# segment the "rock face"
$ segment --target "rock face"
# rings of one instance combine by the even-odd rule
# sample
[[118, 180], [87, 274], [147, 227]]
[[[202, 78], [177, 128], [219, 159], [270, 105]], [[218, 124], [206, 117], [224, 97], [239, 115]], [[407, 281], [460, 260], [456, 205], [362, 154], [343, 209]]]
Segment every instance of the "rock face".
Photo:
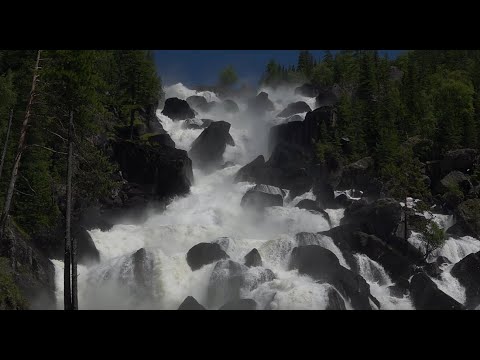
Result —
[[366, 157], [355, 162], [347, 165], [343, 168], [343, 172], [341, 180], [336, 190], [341, 190], [356, 189], [364, 191], [368, 189], [369, 185], [371, 184], [371, 180], [373, 176], [375, 163], [372, 157]]
[[79, 264], [83, 264], [85, 265], [94, 263], [98, 263], [100, 260], [100, 255], [90, 235], [85, 228], [79, 226], [79, 227], [72, 229], [72, 236], [75, 236], [77, 240], [77, 252], [78, 256], [77, 260]]
[[144, 248], [141, 248], [132, 255], [133, 273], [133, 277], [135, 281], [135, 293], [138, 298], [144, 300], [149, 299], [153, 299], [153, 269], [154, 265], [152, 257], [147, 252]]
[[275, 126], [270, 130], [269, 139], [269, 149], [273, 149], [278, 144], [284, 142], [293, 145], [297, 145], [305, 149], [312, 150], [314, 143], [324, 136], [326, 136], [322, 132], [327, 131], [328, 133], [332, 132], [336, 124], [336, 112], [333, 107], [325, 106], [307, 113], [304, 121], [293, 121]]
[[257, 305], [255, 301], [256, 300], [250, 299], [238, 299], [240, 300], [232, 301], [222, 306], [219, 310], [255, 310], [257, 309]]
[[341, 266], [336, 256], [330, 251], [320, 246], [314, 245], [295, 247], [292, 251], [290, 269], [299, 269], [299, 273], [308, 275], [320, 282], [326, 282], [334, 286], [337, 290], [350, 299], [353, 307], [358, 310], [370, 310], [370, 288], [366, 281], [360, 276]]
[[223, 106], [224, 110], [228, 113], [235, 113], [239, 112], [239, 107], [233, 100], [227, 99], [223, 101]]
[[189, 154], [195, 164], [196, 164], [203, 168], [209, 168], [221, 165], [223, 158], [223, 154], [227, 145], [234, 146], [235, 144], [229, 132], [231, 126], [228, 122], [222, 121], [218, 121], [210, 124], [193, 143], [191, 148]]
[[339, 99], [339, 87], [334, 85], [333, 87], [319, 87], [318, 90], [318, 94], [316, 97], [316, 105], [317, 107], [326, 106], [332, 106], [338, 103]]
[[312, 98], [317, 96], [319, 93], [318, 88], [311, 84], [307, 83], [295, 88], [295, 94], [303, 96]]
[[154, 198], [168, 198], [178, 195], [184, 195], [188, 193], [193, 180], [192, 163], [190, 159], [187, 155], [186, 151], [172, 148], [164, 145], [152, 146], [126, 141], [113, 142], [113, 155], [119, 166], [125, 179], [129, 181], [140, 185], [142, 193]]
[[259, 155], [258, 157], [251, 162], [240, 169], [237, 173], [234, 178], [235, 182], [241, 182], [245, 181], [250, 182], [256, 182], [256, 179], [260, 179], [263, 173], [265, 165], [265, 160], [263, 155]]
[[480, 304], [480, 252], [470, 254], [454, 265], [451, 271], [451, 274], [458, 279], [462, 286], [464, 286], [466, 290], [466, 304], [467, 308], [474, 309]]
[[257, 267], [262, 266], [262, 260], [260, 255], [257, 249], [255, 248], [254, 247], [244, 258], [245, 262], [245, 266], [252, 267]]
[[225, 253], [221, 248], [219, 244], [215, 243], [199, 243], [191, 248], [188, 252], [186, 258], [188, 264], [193, 271], [200, 269], [203, 266], [217, 261], [223, 259], [229, 258], [228, 254]]
[[463, 202], [458, 206], [454, 213], [454, 216], [456, 220], [455, 226], [458, 233], [465, 235], [469, 235], [476, 238], [480, 238], [480, 199], [470, 199]]
[[257, 95], [257, 96], [253, 98], [248, 101], [248, 111], [253, 113], [256, 114], [263, 115], [265, 112], [274, 110], [274, 105], [270, 99], [269, 100], [268, 95], [266, 92], [262, 92]]
[[148, 142], [153, 145], [163, 145], [175, 148], [175, 143], [168, 134], [164, 133], [166, 134], [156, 134], [148, 137]]
[[473, 168], [475, 161], [476, 156], [478, 155], [478, 151], [474, 149], [458, 149], [447, 152], [443, 158], [440, 163], [441, 170], [444, 175], [452, 171], [460, 171], [466, 173]]
[[370, 204], [356, 202], [346, 209], [344, 217], [341, 221], [341, 224], [351, 224], [360, 225], [364, 232], [375, 235], [383, 239], [387, 239], [391, 238], [401, 221], [402, 213], [401, 206], [396, 200], [388, 198], [380, 199]]
[[452, 189], [456, 189], [460, 191], [464, 194], [468, 194], [472, 189], [473, 187], [470, 181], [468, 176], [459, 171], [453, 171], [441, 179], [439, 183], [436, 187], [436, 191], [442, 194], [452, 190]]
[[300, 102], [291, 103], [282, 111], [277, 115], [277, 117], [281, 117], [285, 118], [297, 114], [312, 111], [312, 110], [308, 104], [302, 101], [298, 101]]
[[281, 189], [271, 186], [260, 184], [249, 190], [245, 194], [242, 198], [241, 202], [241, 206], [251, 208], [258, 210], [262, 210], [266, 207], [275, 206], [283, 206], [283, 201], [284, 193]]
[[328, 304], [326, 308], [326, 310], [346, 310], [345, 302], [344, 301], [339, 293], [334, 288], [330, 288], [328, 291]]
[[425, 273], [421, 272], [414, 275], [410, 282], [410, 296], [416, 309], [419, 310], [463, 310], [464, 306], [440, 290], [438, 287]]
[[202, 305], [198, 303], [196, 299], [191, 296], [188, 296], [182, 303], [179, 307], [178, 310], [207, 310]]
[[325, 209], [322, 208], [319, 203], [313, 200], [307, 199], [303, 199], [296, 205], [295, 206], [301, 209], [311, 210], [321, 212]]
[[200, 106], [205, 105], [207, 104], [207, 100], [202, 96], [194, 95], [187, 98], [186, 101], [192, 108], [197, 108]]
[[181, 120], [190, 119], [195, 117], [195, 113], [190, 107], [187, 101], [176, 98], [170, 98], [165, 101], [164, 109], [162, 110], [162, 114], [169, 117], [173, 120]]
[[13, 225], [7, 227], [4, 234], [4, 238], [0, 242], [0, 257], [8, 258], [14, 280], [23, 297], [27, 302], [26, 306], [30, 309], [56, 309], [55, 286], [55, 268], [51, 261], [47, 258]]

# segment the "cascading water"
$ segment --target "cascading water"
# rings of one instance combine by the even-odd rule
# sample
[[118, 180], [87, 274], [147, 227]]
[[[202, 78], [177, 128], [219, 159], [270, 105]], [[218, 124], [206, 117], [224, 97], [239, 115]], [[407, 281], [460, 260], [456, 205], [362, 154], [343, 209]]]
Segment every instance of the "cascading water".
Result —
[[[234, 98], [241, 111], [236, 114], [230, 114], [218, 109], [196, 115], [198, 119], [225, 120], [231, 124], [230, 132], [236, 146], [227, 146], [222, 159], [233, 164], [206, 175], [194, 165], [194, 183], [188, 196], [175, 198], [163, 212], [151, 212], [146, 221], [140, 224], [117, 224], [107, 231], [92, 228], [89, 232], [100, 254], [100, 263], [89, 267], [79, 266], [79, 304], [82, 309], [176, 309], [187, 296], [192, 296], [206, 307], [211, 299], [209, 287], [215, 267], [215, 262], [195, 271], [191, 270], [186, 260], [187, 251], [198, 243], [217, 241], [233, 261], [243, 265], [245, 255], [255, 247], [260, 254], [263, 262], [261, 267], [247, 269], [242, 265], [245, 285], [240, 289], [242, 297], [255, 299], [260, 309], [327, 309], [331, 285], [317, 283], [311, 278], [289, 269], [290, 257], [293, 248], [298, 245], [295, 235], [301, 232], [317, 233], [331, 228], [323, 215], [294, 207], [302, 199], [316, 199], [311, 191], [292, 199], [285, 195], [285, 206], [268, 207], [263, 214], [248, 211], [240, 206], [242, 196], [255, 185], [247, 182], [233, 183], [233, 177], [240, 168], [262, 153], [267, 159], [268, 130], [274, 124], [288, 121], [275, 116], [288, 104], [295, 101], [305, 101], [314, 110], [316, 99], [293, 95], [293, 89], [266, 89], [276, 108], [262, 118], [245, 115], [246, 103]], [[382, 266], [363, 255], [356, 255], [360, 273], [370, 285], [372, 294], [378, 299], [383, 309], [412, 309], [408, 297], [401, 299], [390, 296], [388, 288], [392, 283]], [[203, 129], [187, 129], [184, 121], [174, 121], [157, 111], [158, 118], [178, 148], [188, 151]], [[213, 92], [198, 92], [177, 84], [165, 89], [166, 96], [184, 99], [192, 95], [202, 95], [209, 101], [220, 101]], [[455, 250], [449, 248], [450, 242], [442, 249], [448, 258], [456, 261], [474, 250], [474, 244], [467, 239]], [[349, 268], [340, 250], [328, 236], [316, 236], [316, 243], [332, 251], [344, 267]], [[63, 262], [54, 260], [59, 309], [63, 307]], [[345, 209], [325, 209], [330, 217], [332, 227], [339, 225]], [[143, 247], [145, 252], [141, 261], [136, 262], [135, 257]], [[138, 285], [139, 279], [150, 284], [147, 290]], [[348, 300], [341, 296], [347, 309], [352, 308]], [[267, 268], [273, 272], [273, 279]]]

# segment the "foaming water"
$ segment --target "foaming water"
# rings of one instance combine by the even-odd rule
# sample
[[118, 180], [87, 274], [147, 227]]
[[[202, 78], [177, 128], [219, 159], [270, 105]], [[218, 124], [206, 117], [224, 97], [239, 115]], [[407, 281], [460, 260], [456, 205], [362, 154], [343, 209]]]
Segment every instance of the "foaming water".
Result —
[[392, 280], [381, 265], [364, 254], [355, 254], [354, 256], [357, 262], [359, 273], [367, 282], [370, 286], [370, 293], [380, 302], [382, 310], [392, 310], [396, 309], [409, 310], [415, 309], [407, 295], [402, 298], [398, 298], [391, 295], [389, 287], [393, 285]]
[[455, 277], [450, 274], [451, 270], [454, 264], [450, 264], [443, 267], [442, 270], [441, 278], [437, 279], [432, 277], [431, 279], [436, 283], [439, 289], [448, 295], [462, 304], [464, 304], [466, 300], [465, 288], [463, 287]]

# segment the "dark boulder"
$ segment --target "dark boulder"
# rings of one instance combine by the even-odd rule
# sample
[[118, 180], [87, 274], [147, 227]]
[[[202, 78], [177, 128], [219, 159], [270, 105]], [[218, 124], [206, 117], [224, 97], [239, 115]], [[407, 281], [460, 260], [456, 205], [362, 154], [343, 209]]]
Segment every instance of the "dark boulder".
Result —
[[189, 154], [195, 164], [201, 167], [206, 168], [218, 167], [222, 164], [223, 154], [227, 145], [233, 146], [235, 145], [233, 139], [229, 133], [230, 127], [231, 126], [228, 122], [222, 121], [217, 121], [210, 124], [199, 136], [192, 144]]
[[475, 163], [476, 156], [478, 155], [478, 151], [475, 149], [458, 149], [447, 152], [443, 158], [440, 163], [441, 170], [443, 174], [446, 174], [453, 171], [460, 171], [464, 173], [467, 173], [472, 170]]
[[456, 226], [456, 233], [460, 235], [468, 235], [476, 238], [480, 238], [480, 199], [470, 199], [461, 203], [456, 209], [454, 213], [454, 217], [456, 221], [455, 228]]
[[223, 106], [224, 110], [228, 113], [235, 113], [239, 112], [239, 107], [233, 100], [227, 99], [223, 101]]
[[353, 200], [349, 198], [348, 197], [346, 194], [343, 193], [335, 197], [335, 201], [339, 207], [345, 208], [349, 206], [353, 203]]
[[182, 303], [179, 307], [178, 310], [207, 310], [202, 305], [198, 303], [196, 299], [191, 296], [188, 296]]
[[288, 117], [288, 119], [284, 122], [288, 122], [299, 121], [303, 121], [304, 119], [303, 117], [297, 114], [298, 115], [294, 115], [290, 117]]
[[186, 101], [192, 108], [196, 108], [202, 105], [203, 105], [207, 104], [207, 100], [202, 96], [194, 95], [187, 98]]
[[385, 199], [380, 199], [370, 204], [366, 204], [359, 201], [355, 202], [345, 210], [345, 214], [341, 221], [341, 224], [354, 224], [359, 225], [366, 233], [375, 235], [383, 239], [388, 239], [392, 237], [402, 219], [402, 210], [401, 206], [396, 200], [389, 198], [383, 198]]
[[417, 310], [463, 310], [464, 306], [440, 290], [436, 284], [429, 278], [427, 274], [423, 272], [419, 272], [413, 276], [410, 282], [410, 296], [414, 305]]
[[369, 299], [370, 297], [370, 289], [368, 283], [361, 276], [356, 274], [340, 265], [338, 260], [334, 253], [320, 246], [312, 245], [293, 248], [291, 258], [290, 269], [298, 269], [299, 273], [309, 275], [314, 279], [321, 282], [326, 282], [334, 286], [340, 293], [349, 298], [354, 309], [361, 310], [372, 310]]
[[208, 295], [208, 308], [215, 308], [227, 302], [239, 300], [241, 297], [241, 290], [244, 284], [244, 273], [249, 269], [244, 265], [240, 264], [231, 260], [222, 260], [217, 262], [211, 274], [207, 291]]
[[312, 98], [317, 96], [319, 93], [318, 88], [312, 84], [306, 83], [301, 86], [297, 87], [294, 92], [295, 92], [296, 95], [299, 95]]
[[254, 299], [240, 299], [238, 300], [232, 301], [222, 306], [219, 310], [255, 310], [257, 309], [257, 305]]
[[175, 148], [175, 142], [171, 139], [170, 135], [165, 133], [166, 134], [155, 134], [148, 137], [148, 142], [152, 145], [161, 145], [168, 146], [174, 148]]
[[275, 206], [283, 206], [283, 198], [285, 195], [284, 191], [276, 187], [267, 185], [260, 184], [249, 190], [245, 194], [242, 198], [241, 203], [241, 207], [247, 207], [252, 208], [258, 210], [262, 210], [266, 207]]
[[143, 247], [133, 254], [131, 258], [133, 267], [133, 277], [135, 285], [134, 290], [135, 296], [143, 301], [149, 299], [153, 299], [153, 274], [154, 262], [152, 257]]
[[173, 120], [181, 120], [190, 119], [195, 117], [195, 113], [190, 107], [187, 101], [176, 98], [170, 98], [166, 99], [162, 113], [163, 115], [167, 116]]
[[470, 254], [455, 264], [451, 270], [451, 274], [458, 279], [461, 285], [465, 287], [466, 291], [466, 307], [472, 309], [476, 308], [480, 303], [480, 252]]
[[373, 157], [366, 157], [348, 165], [344, 166], [341, 180], [337, 187], [337, 190], [343, 190], [356, 189], [364, 191], [368, 189], [373, 177], [375, 164]]
[[261, 115], [268, 111], [272, 111], [275, 109], [274, 106], [273, 102], [269, 99], [268, 95], [266, 92], [262, 92], [257, 95], [257, 96], [253, 98], [248, 101], [248, 111], [257, 114]]
[[215, 243], [199, 243], [191, 248], [188, 252], [186, 258], [188, 264], [193, 271], [199, 269], [203, 266], [217, 261], [223, 259], [229, 258], [228, 254], [225, 253], [221, 248], [219, 244]]
[[426, 273], [431, 277], [438, 279], [440, 279], [442, 272], [441, 268], [440, 267], [437, 262], [430, 262], [432, 263], [427, 263], [423, 268]]
[[234, 179], [236, 183], [237, 182], [247, 181], [248, 182], [256, 182], [257, 179], [260, 179], [263, 173], [265, 165], [265, 160], [263, 155], [259, 155], [258, 157], [251, 162], [240, 169], [236, 174]]
[[436, 192], [443, 194], [449, 192], [460, 192], [461, 195], [466, 195], [471, 192], [473, 187], [468, 176], [459, 171], [452, 171], [442, 178], [436, 187]]
[[333, 186], [327, 182], [322, 179], [318, 179], [313, 183], [312, 191], [315, 196], [318, 203], [324, 208], [336, 208], [337, 204], [335, 200], [335, 196]]
[[318, 90], [318, 94], [316, 97], [316, 105], [317, 107], [326, 106], [332, 106], [337, 104], [339, 100], [339, 87], [334, 85], [333, 87], [319, 87]]
[[302, 101], [299, 101], [294, 103], [290, 103], [287, 107], [278, 114], [277, 117], [281, 117], [286, 118], [296, 114], [312, 111], [312, 110], [308, 104]]
[[445, 264], [451, 264], [451, 261], [447, 258], [443, 256], [438, 256], [436, 260], [437, 265], [441, 266]]
[[251, 267], [257, 267], [262, 266], [262, 260], [260, 255], [257, 249], [255, 248], [254, 248], [244, 257], [245, 263], [246, 266]]
[[86, 228], [80, 226], [72, 228], [72, 236], [76, 237], [77, 243], [77, 260], [79, 264], [86, 265], [97, 263], [100, 261], [100, 255], [91, 237]]
[[295, 206], [301, 209], [311, 210], [321, 212], [324, 210], [322, 206], [317, 202], [313, 200], [307, 199], [303, 199], [296, 205]]
[[131, 182], [141, 185], [143, 194], [150, 197], [159, 198], [168, 198], [189, 193], [191, 184], [193, 180], [192, 163], [186, 151], [159, 144], [154, 146], [127, 141], [113, 142], [114, 158], [119, 165], [121, 171], [125, 179]]
[[407, 287], [401, 286], [397, 284], [389, 286], [388, 288], [391, 296], [398, 298], [402, 298], [408, 295], [409, 291], [409, 285], [407, 281]]

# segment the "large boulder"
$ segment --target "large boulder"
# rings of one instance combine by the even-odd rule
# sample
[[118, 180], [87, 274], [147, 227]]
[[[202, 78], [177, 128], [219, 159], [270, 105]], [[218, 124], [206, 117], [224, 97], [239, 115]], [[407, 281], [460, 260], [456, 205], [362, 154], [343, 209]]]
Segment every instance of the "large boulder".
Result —
[[287, 107], [278, 114], [277, 117], [281, 117], [286, 118], [296, 114], [308, 112], [312, 110], [308, 104], [303, 101], [299, 101], [294, 103], [290, 103]]
[[332, 106], [337, 104], [339, 100], [340, 96], [339, 89], [338, 85], [334, 85], [333, 87], [319, 87], [318, 89], [318, 93], [316, 97], [316, 105], [317, 107], [326, 106]]
[[295, 88], [294, 93], [297, 95], [299, 95], [312, 98], [317, 96], [319, 94], [318, 87], [315, 86], [309, 83], [307, 83]]
[[443, 158], [440, 163], [441, 170], [443, 174], [446, 174], [453, 171], [460, 171], [466, 173], [472, 170], [475, 162], [476, 156], [478, 155], [478, 151], [475, 149], [458, 149], [447, 152]]
[[451, 270], [451, 274], [458, 279], [462, 286], [464, 286], [466, 290], [466, 304], [467, 308], [474, 309], [480, 304], [480, 252], [476, 252], [468, 255], [453, 266]]
[[263, 173], [265, 166], [265, 160], [263, 155], [259, 155], [258, 157], [251, 162], [240, 169], [236, 174], [234, 178], [235, 182], [240, 182], [244, 181], [251, 182], [255, 182], [260, 179]]
[[354, 309], [361, 310], [371, 310], [370, 299], [370, 288], [367, 282], [360, 276], [340, 265], [339, 261], [333, 252], [317, 245], [309, 245], [294, 248], [291, 255], [291, 260], [290, 269], [298, 269], [299, 273], [308, 275], [319, 282], [325, 282], [331, 284], [341, 293], [346, 297], [349, 298]]
[[284, 191], [276, 187], [262, 184], [260, 184], [249, 190], [245, 194], [242, 198], [241, 202], [241, 206], [251, 208], [258, 210], [262, 210], [266, 207], [275, 206], [283, 206], [283, 199], [285, 195]]
[[355, 202], [345, 210], [344, 216], [341, 220], [341, 224], [352, 224], [359, 225], [364, 232], [375, 235], [383, 239], [388, 239], [392, 238], [402, 218], [402, 207], [396, 200], [389, 198], [384, 198], [369, 204], [359, 201]]
[[168, 146], [174, 148], [175, 148], [176, 144], [175, 143], [171, 138], [169, 134], [165, 133], [160, 133], [158, 134], [153, 134], [149, 136], [148, 136], [147, 140], [150, 144], [154, 146], [157, 145], [161, 145]]
[[256, 310], [257, 308], [257, 303], [252, 299], [241, 299], [229, 302], [221, 307], [219, 310]]
[[202, 305], [198, 303], [196, 299], [191, 296], [188, 296], [182, 303], [179, 307], [178, 310], [207, 310]]
[[169, 198], [179, 195], [184, 195], [188, 193], [193, 180], [192, 163], [186, 151], [159, 144], [154, 146], [127, 141], [118, 141], [113, 143], [113, 157], [119, 165], [124, 178], [130, 182], [138, 184], [142, 186], [142, 192], [149, 197], [158, 198]]
[[193, 108], [197, 108], [200, 106], [207, 104], [207, 101], [205, 97], [196, 95], [194, 95], [187, 98], [186, 97], [186, 102]]
[[262, 266], [262, 261], [261, 256], [256, 248], [253, 248], [244, 258], [246, 267], [257, 267]]
[[463, 202], [457, 207], [454, 213], [454, 217], [456, 221], [455, 226], [457, 230], [457, 235], [467, 235], [472, 236], [476, 238], [480, 238], [480, 199], [470, 199]]
[[256, 114], [262, 115], [266, 112], [275, 110], [273, 102], [269, 99], [268, 95], [266, 92], [262, 92], [257, 95], [257, 96], [253, 98], [248, 101], [248, 111], [253, 113]]
[[162, 113], [163, 115], [167, 116], [173, 120], [181, 120], [190, 119], [195, 117], [195, 113], [190, 107], [187, 101], [176, 98], [170, 98], [166, 99]]
[[304, 199], [294, 206], [303, 209], [308, 210], [311, 212], [315, 213], [319, 213], [328, 221], [329, 225], [331, 222], [329, 214], [327, 213], [319, 203], [313, 200], [308, 199]]
[[87, 230], [87, 229], [81, 226], [77, 226], [72, 229], [72, 236], [76, 237], [77, 245], [77, 260], [79, 264], [88, 265], [100, 262], [100, 256], [99, 252], [96, 247], [94, 242]]
[[368, 189], [373, 177], [375, 169], [375, 163], [373, 157], [365, 157], [353, 163], [346, 165], [343, 169], [343, 173], [340, 182], [337, 187], [337, 190], [342, 190], [355, 189], [364, 191]]
[[443, 194], [452, 191], [460, 192], [465, 195], [471, 192], [473, 187], [468, 176], [463, 173], [459, 171], [452, 171], [442, 178], [436, 187], [436, 192]]
[[238, 301], [241, 297], [241, 288], [243, 287], [244, 279], [243, 275], [248, 269], [246, 266], [231, 260], [223, 260], [217, 262], [211, 274], [209, 282], [207, 294], [208, 298], [208, 308], [215, 308], [221, 306], [221, 305], [231, 301]]
[[215, 243], [199, 243], [191, 248], [187, 253], [186, 259], [188, 264], [193, 271], [200, 269], [203, 266], [217, 261], [223, 259], [229, 258], [228, 254], [225, 253], [221, 248], [219, 244]]
[[149, 299], [153, 299], [153, 284], [154, 278], [153, 274], [154, 262], [152, 256], [143, 248], [141, 248], [132, 255], [133, 273], [133, 277], [135, 281], [135, 293], [138, 298], [144, 300]]
[[230, 127], [230, 123], [223, 121], [217, 121], [210, 124], [199, 136], [192, 144], [189, 154], [195, 164], [199, 165], [200, 167], [207, 168], [217, 167], [223, 163], [223, 154], [227, 145], [234, 146], [235, 144], [233, 139], [229, 133]]
[[410, 297], [414, 305], [417, 310], [463, 310], [464, 306], [454, 299], [449, 296], [439, 289], [437, 285], [429, 278], [427, 274], [423, 272], [416, 273], [410, 281]]
[[0, 242], [0, 260], [9, 263], [5, 265], [7, 271], [11, 274], [16, 286], [20, 291], [21, 297], [27, 301], [22, 307], [34, 310], [52, 310], [56, 309], [55, 285], [55, 268], [53, 264], [43, 253], [39, 251], [27, 236], [12, 223], [6, 226], [3, 239]]
[[239, 112], [239, 108], [237, 104], [232, 100], [228, 99], [224, 100], [223, 101], [223, 107], [226, 113], [235, 113]]

